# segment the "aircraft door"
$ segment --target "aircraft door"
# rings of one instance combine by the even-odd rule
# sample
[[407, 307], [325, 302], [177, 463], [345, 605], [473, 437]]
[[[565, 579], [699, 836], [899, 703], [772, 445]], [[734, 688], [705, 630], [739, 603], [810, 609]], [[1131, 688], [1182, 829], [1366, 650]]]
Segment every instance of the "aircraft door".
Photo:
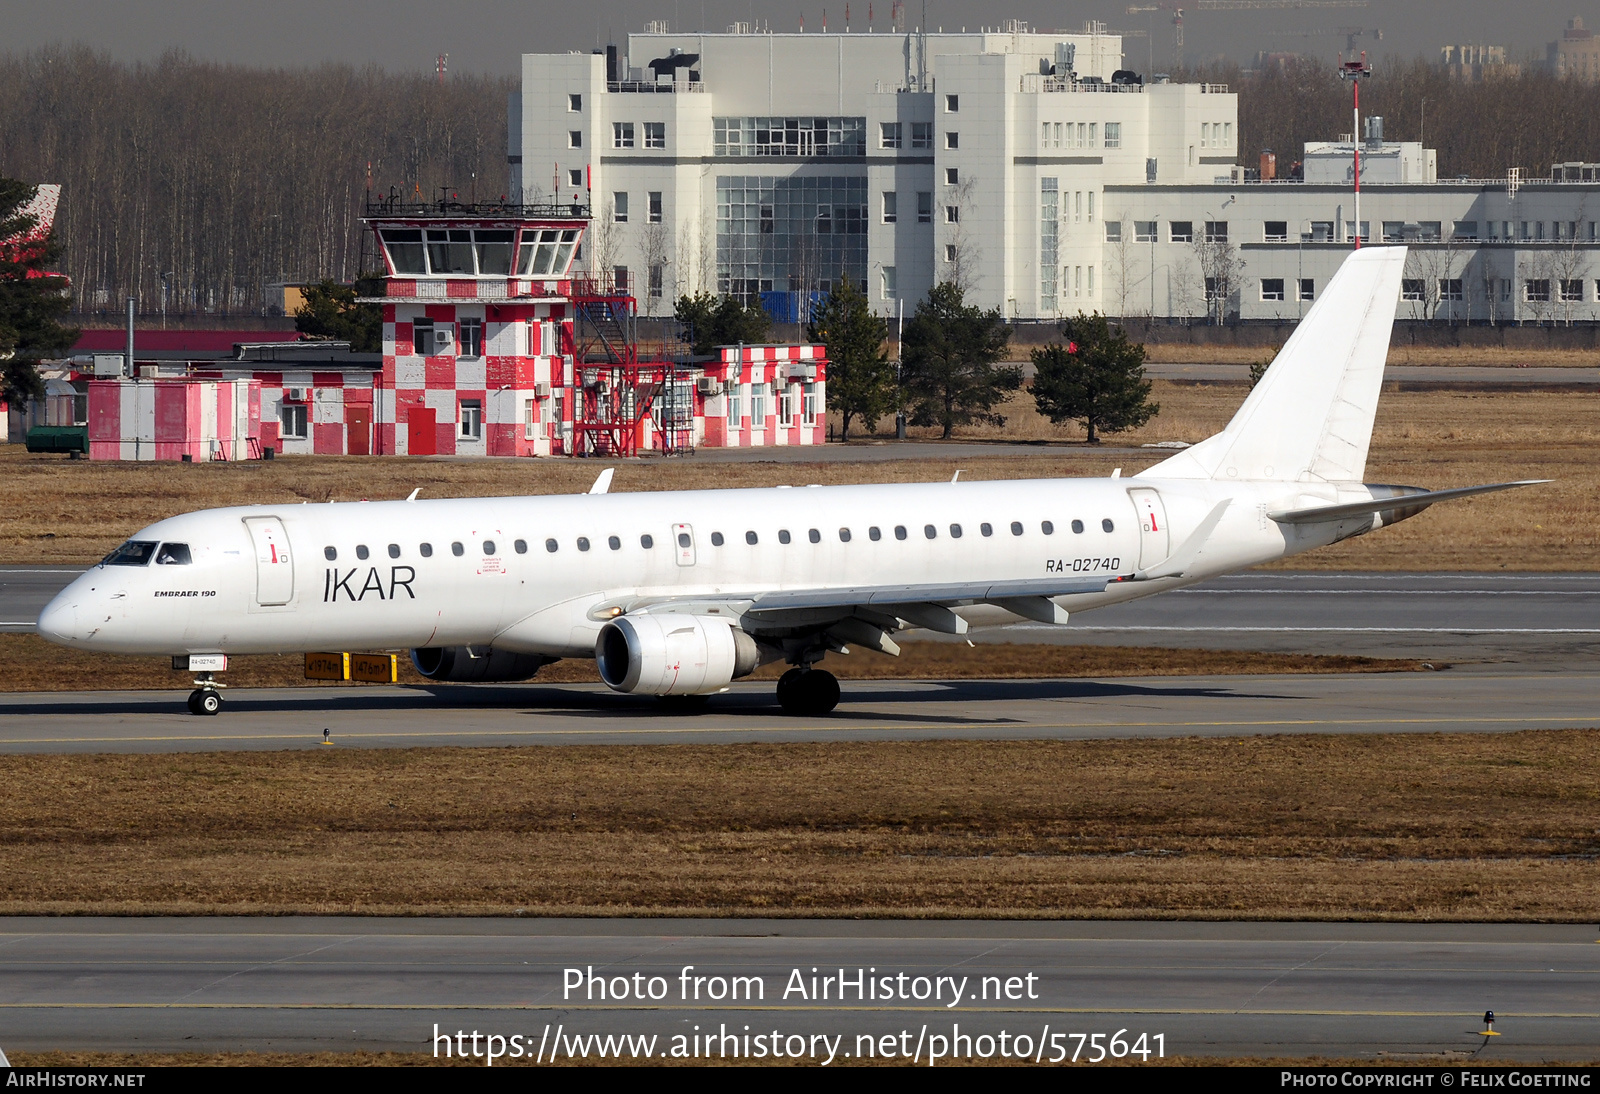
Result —
[[694, 539], [692, 529], [689, 524], [674, 524], [672, 528], [677, 564], [682, 567], [689, 567], [695, 565], [696, 560]]
[[1135, 508], [1140, 526], [1140, 551], [1139, 568], [1146, 569], [1163, 561], [1170, 555], [1171, 547], [1164, 506], [1158, 492], [1149, 488], [1135, 488], [1128, 491]]
[[251, 536], [256, 558], [257, 580], [256, 603], [261, 606], [280, 606], [288, 604], [292, 600], [294, 591], [294, 570], [287, 537], [281, 520], [276, 517], [248, 517], [244, 521]]

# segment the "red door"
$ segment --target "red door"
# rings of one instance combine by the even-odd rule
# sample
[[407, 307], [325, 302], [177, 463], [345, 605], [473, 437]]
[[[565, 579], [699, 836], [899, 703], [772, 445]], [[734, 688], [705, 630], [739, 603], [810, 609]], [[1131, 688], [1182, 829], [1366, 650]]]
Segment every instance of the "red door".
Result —
[[364, 456], [371, 454], [371, 406], [363, 404], [346, 405], [346, 417], [348, 454]]
[[433, 408], [417, 406], [409, 409], [407, 416], [407, 444], [409, 455], [435, 455], [437, 451], [435, 424], [435, 412]]

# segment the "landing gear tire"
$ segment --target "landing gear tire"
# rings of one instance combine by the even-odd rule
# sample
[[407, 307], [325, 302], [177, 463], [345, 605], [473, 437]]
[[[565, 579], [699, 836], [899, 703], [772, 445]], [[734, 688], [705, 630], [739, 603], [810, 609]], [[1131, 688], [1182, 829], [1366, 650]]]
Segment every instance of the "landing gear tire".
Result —
[[196, 689], [188, 698], [187, 705], [190, 713], [199, 716], [214, 716], [220, 712], [223, 702], [221, 694], [214, 689]]
[[836, 677], [824, 670], [811, 670], [791, 669], [780, 678], [777, 690], [777, 698], [785, 713], [797, 715], [820, 715], [829, 713], [836, 708], [840, 699], [840, 688]]

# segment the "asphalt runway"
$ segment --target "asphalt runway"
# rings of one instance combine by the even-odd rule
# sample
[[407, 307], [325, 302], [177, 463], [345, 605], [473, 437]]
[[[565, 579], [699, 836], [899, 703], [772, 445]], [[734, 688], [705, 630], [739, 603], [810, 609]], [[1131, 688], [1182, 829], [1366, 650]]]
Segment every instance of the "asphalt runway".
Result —
[[1103, 739], [1327, 733], [1484, 732], [1600, 726], [1600, 675], [1588, 673], [1529, 674], [1455, 671], [1380, 674], [926, 682], [844, 681], [842, 705], [829, 717], [789, 717], [778, 710], [770, 683], [736, 685], [695, 714], [673, 713], [652, 699], [613, 694], [600, 685], [241, 689], [229, 692], [223, 713], [208, 719], [186, 714], [183, 691], [0, 694], [0, 753], [230, 751], [322, 747], [325, 728], [333, 747], [394, 747], [926, 740]]
[[[817, 1034], [833, 1039], [835, 1062], [874, 1052], [921, 1062], [958, 1032], [973, 1039], [972, 1052], [999, 1052], [999, 1032], [1028, 1038], [1027, 1056], [1093, 1055], [1092, 1033], [1176, 1055], [1385, 1057], [1399, 1064], [1425, 1055], [1486, 1062], [1591, 1061], [1600, 1056], [1600, 949], [1592, 926], [1225, 923], [696, 920], [341, 919], [308, 917], [284, 919], [0, 919], [0, 1047], [8, 1051], [431, 1051], [433, 1031], [518, 1035], [548, 1063], [558, 1028], [564, 1050], [594, 1034], [654, 1035], [653, 1057], [672, 1050], [674, 1036], [719, 1035], [711, 1052], [754, 1051], [742, 1038], [777, 1033], [784, 1048], [820, 1064], [828, 1055]], [[591, 971], [615, 989], [623, 976], [628, 998], [586, 999]], [[734, 976], [760, 978], [760, 995], [750, 980], [738, 1002], [727, 997]], [[1482, 1037], [1481, 1015], [1492, 1008], [1500, 1037]], [[857, 999], [854, 980], [864, 968], [871, 994]]]

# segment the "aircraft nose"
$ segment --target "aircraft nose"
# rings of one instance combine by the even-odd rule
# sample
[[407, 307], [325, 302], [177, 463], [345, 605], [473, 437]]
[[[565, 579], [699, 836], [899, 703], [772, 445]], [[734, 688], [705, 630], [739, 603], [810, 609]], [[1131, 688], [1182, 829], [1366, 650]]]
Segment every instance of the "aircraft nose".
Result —
[[41, 613], [37, 625], [39, 633], [48, 640], [60, 644], [70, 644], [79, 640], [77, 619], [78, 613], [75, 598], [69, 598], [64, 592], [53, 599]]

